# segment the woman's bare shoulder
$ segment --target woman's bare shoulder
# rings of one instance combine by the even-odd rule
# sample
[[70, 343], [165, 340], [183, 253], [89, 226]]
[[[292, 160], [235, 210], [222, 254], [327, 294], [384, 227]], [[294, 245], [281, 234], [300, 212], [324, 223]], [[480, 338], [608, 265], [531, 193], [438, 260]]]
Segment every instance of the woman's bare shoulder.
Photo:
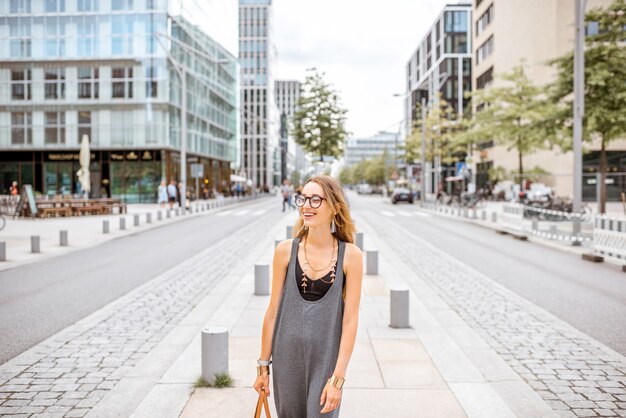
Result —
[[291, 239], [287, 239], [278, 243], [275, 250], [275, 254], [279, 259], [284, 260], [288, 259], [290, 255], [291, 250], [293, 241], [295, 240]]
[[360, 248], [354, 244], [352, 243], [346, 243], [346, 249], [345, 251], [346, 257], [353, 260], [362, 258], [362, 252]]

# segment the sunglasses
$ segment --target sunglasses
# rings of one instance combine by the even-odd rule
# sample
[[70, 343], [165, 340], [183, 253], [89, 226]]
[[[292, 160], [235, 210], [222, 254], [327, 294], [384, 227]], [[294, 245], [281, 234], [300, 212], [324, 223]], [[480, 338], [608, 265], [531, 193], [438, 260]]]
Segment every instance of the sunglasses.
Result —
[[295, 204], [299, 207], [303, 207], [308, 199], [310, 204], [311, 208], [319, 208], [321, 205], [323, 200], [327, 200], [325, 198], [318, 195], [313, 195], [309, 197], [308, 197], [301, 194], [295, 196]]

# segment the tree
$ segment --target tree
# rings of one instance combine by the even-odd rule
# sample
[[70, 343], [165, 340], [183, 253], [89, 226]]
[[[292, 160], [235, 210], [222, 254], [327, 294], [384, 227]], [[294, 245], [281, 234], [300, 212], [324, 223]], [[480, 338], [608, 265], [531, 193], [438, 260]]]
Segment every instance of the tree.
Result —
[[547, 148], [554, 139], [550, 126], [546, 121], [555, 114], [557, 108], [542, 92], [542, 88], [534, 85], [525, 72], [525, 66], [522, 61], [518, 66], [514, 67], [511, 72], [503, 74], [500, 78], [509, 83], [500, 87], [492, 87], [479, 90], [471, 94], [472, 100], [480, 107], [475, 113], [470, 125], [465, 133], [466, 137], [476, 142], [476, 138], [493, 139], [498, 144], [506, 146], [508, 150], [516, 150], [518, 158], [519, 185], [523, 187], [524, 174], [523, 157], [538, 150]]
[[346, 110], [341, 107], [338, 95], [323, 79], [323, 74], [319, 74], [316, 70], [312, 70], [313, 74], [307, 75], [298, 104], [299, 109], [294, 116], [294, 136], [295, 142], [303, 146], [306, 151], [315, 155], [322, 161], [324, 155], [339, 157], [343, 151], [343, 142], [348, 133], [344, 126]]
[[[600, 141], [600, 159], [599, 164], [600, 180], [599, 213], [605, 213], [606, 197], [606, 187], [605, 180], [607, 169], [606, 147], [612, 141], [626, 135], [626, 49], [624, 42], [626, 35], [626, 1], [618, 0], [605, 9], [598, 8], [589, 11], [585, 18], [588, 27], [597, 26], [598, 34], [590, 34], [586, 37], [585, 58], [585, 84], [584, 88], [585, 104], [585, 113], [583, 121], [583, 140], [590, 143], [595, 139]], [[573, 51], [553, 61], [552, 65], [556, 66], [558, 74], [552, 90], [552, 98], [557, 103], [565, 104], [565, 110], [558, 115], [557, 119], [568, 134], [567, 140], [561, 143], [563, 150], [571, 150], [573, 141], [571, 133], [573, 104]]]

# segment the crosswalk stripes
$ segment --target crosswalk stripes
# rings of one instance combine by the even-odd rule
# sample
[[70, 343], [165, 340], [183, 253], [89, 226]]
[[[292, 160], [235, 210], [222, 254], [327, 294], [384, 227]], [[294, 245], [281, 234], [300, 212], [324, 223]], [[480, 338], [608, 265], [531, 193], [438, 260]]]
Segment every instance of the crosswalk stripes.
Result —
[[266, 210], [258, 210], [260, 211], [256, 211], [252, 213], [252, 215], [257, 216], [262, 214], [266, 212]]
[[432, 215], [425, 213], [417, 211], [399, 211], [391, 212], [393, 211], [382, 210], [380, 213], [388, 217], [397, 217], [395, 216], [412, 217], [417, 216], [427, 218], [431, 217]]
[[228, 210], [220, 212], [216, 215], [219, 216], [225, 216], [233, 213], [233, 211], [231, 210]]
[[237, 211], [232, 214], [235, 216], [242, 216], [250, 212], [250, 210], [239, 210], [241, 211]]

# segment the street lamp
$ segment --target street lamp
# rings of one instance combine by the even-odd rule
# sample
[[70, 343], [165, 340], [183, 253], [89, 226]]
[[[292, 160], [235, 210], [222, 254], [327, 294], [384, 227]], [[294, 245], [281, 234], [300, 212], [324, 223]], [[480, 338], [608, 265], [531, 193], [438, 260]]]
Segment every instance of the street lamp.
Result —
[[212, 62], [219, 64], [228, 63], [229, 61], [225, 59], [218, 59], [196, 48], [190, 46], [164, 33], [154, 32], [160, 44], [181, 80], [181, 149], [180, 153], [181, 189], [179, 192], [181, 197], [181, 206], [184, 214], [186, 210], [186, 182], [187, 178], [186, 174], [187, 132], [187, 79], [186, 81], [187, 70], [185, 64], [177, 61], [170, 53], [168, 49], [162, 42], [160, 36], [174, 43], [187, 52], [193, 53]]
[[[573, 172], [574, 177], [573, 182], [573, 206], [572, 210], [574, 214], [580, 214], [582, 205], [582, 121], [584, 114], [584, 43], [585, 39], [584, 30], [584, 19], [586, 4], [586, 0], [575, 0], [575, 38], [574, 61], [574, 81], [573, 89], [574, 93], [573, 136], [574, 167]], [[581, 232], [581, 220], [579, 216], [573, 216], [573, 235], [576, 236]], [[580, 241], [573, 241], [573, 245], [580, 245]]]

